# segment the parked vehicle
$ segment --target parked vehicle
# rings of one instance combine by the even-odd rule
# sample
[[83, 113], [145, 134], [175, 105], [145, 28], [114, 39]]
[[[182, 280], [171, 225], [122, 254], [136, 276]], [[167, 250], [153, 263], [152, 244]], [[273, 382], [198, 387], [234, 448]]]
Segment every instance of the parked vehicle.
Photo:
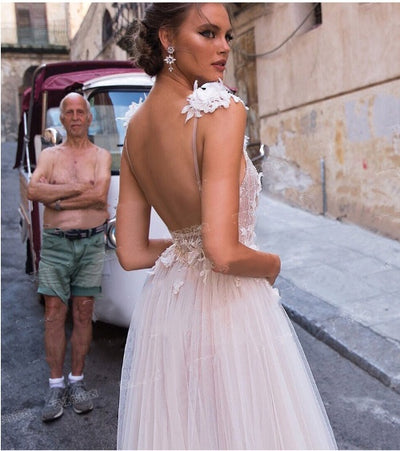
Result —
[[[19, 172], [20, 186], [20, 201], [19, 210], [22, 240], [26, 245], [26, 260], [25, 269], [27, 273], [36, 273], [40, 257], [43, 205], [37, 202], [29, 201], [27, 197], [27, 187], [41, 150], [46, 146], [56, 144], [65, 134], [59, 119], [59, 102], [69, 92], [74, 91], [81, 92], [90, 102], [93, 121], [89, 130], [89, 138], [96, 144], [110, 151], [112, 158], [111, 181], [108, 199], [110, 217], [105, 234], [106, 257], [104, 266], [101, 295], [96, 299], [93, 319], [124, 327], [128, 326], [135, 301], [141, 290], [146, 277], [147, 270], [125, 272], [118, 262], [115, 251], [115, 215], [118, 198], [120, 159], [125, 135], [126, 115], [132, 102], [137, 103], [144, 100], [152, 85], [152, 79], [141, 70], [133, 68], [129, 61], [81, 61], [46, 64], [39, 67], [34, 74], [32, 85], [24, 94], [15, 165]], [[156, 213], [152, 210], [151, 235], [162, 237], [168, 236], [168, 230]]]

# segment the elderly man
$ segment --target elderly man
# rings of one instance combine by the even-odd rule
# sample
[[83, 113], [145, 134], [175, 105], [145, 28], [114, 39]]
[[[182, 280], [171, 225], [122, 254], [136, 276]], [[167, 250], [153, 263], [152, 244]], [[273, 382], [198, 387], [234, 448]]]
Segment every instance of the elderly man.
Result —
[[[83, 380], [84, 363], [92, 338], [92, 317], [94, 298], [101, 290], [101, 280], [105, 249], [103, 232], [108, 215], [107, 200], [111, 170], [111, 156], [109, 152], [94, 145], [88, 138], [88, 130], [92, 120], [89, 103], [79, 93], [69, 93], [60, 103], [60, 118], [67, 135], [64, 143], [43, 150], [28, 187], [28, 198], [44, 203], [43, 232], [39, 276], [38, 292], [44, 295], [45, 303], [45, 343], [46, 359], [50, 369], [49, 391], [42, 414], [42, 421], [53, 420], [61, 416], [67, 399], [77, 414], [93, 410], [93, 394], [86, 390]], [[73, 329], [71, 337], [71, 371], [68, 376], [68, 387], [65, 386], [63, 371], [66, 348], [65, 322], [70, 298], [72, 302]]]

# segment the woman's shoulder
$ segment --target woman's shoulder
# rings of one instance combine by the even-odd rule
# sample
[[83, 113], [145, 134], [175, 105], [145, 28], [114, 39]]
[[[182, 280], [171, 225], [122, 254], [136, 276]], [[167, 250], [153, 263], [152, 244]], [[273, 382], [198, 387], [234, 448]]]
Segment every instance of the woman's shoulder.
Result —
[[187, 102], [180, 113], [186, 114], [186, 122], [193, 117], [201, 117], [205, 113], [212, 113], [219, 108], [223, 108], [227, 109], [233, 103], [240, 103], [244, 107], [243, 101], [237, 96], [219, 80], [218, 82], [210, 82], [198, 87], [197, 81], [195, 82], [193, 91], [186, 99]]

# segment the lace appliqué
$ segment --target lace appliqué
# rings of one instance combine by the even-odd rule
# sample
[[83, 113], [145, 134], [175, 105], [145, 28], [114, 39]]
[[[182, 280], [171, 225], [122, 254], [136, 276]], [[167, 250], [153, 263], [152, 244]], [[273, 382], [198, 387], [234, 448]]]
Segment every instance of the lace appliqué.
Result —
[[232, 98], [236, 103], [241, 102], [244, 104], [242, 100], [228, 90], [222, 81], [206, 83], [199, 88], [197, 79], [194, 84], [194, 88], [193, 93], [188, 96], [187, 99], [188, 104], [184, 106], [181, 112], [182, 114], [186, 114], [185, 122], [189, 121], [192, 117], [201, 117], [202, 113], [211, 113], [220, 107], [228, 108]]
[[[162, 253], [152, 270], [153, 274], [161, 264], [164, 268], [168, 268], [177, 263], [185, 267], [189, 267], [198, 266], [199, 274], [204, 283], [207, 281], [208, 275], [212, 268], [212, 264], [205, 256], [202, 243], [201, 230], [201, 225], [195, 225], [191, 227], [171, 232], [173, 244]], [[178, 294], [179, 290], [183, 286], [183, 282], [178, 280], [174, 282], [173, 290], [174, 294]]]
[[[152, 269], [151, 273], [155, 273], [169, 268], [178, 265], [178, 273], [185, 268], [192, 268], [198, 271], [201, 282], [206, 283], [212, 271], [212, 262], [204, 255], [201, 230], [201, 225], [195, 225], [188, 228], [171, 232], [173, 244], [163, 252]], [[261, 190], [260, 178], [246, 151], [247, 138], [245, 136], [244, 151], [246, 162], [246, 172], [240, 187], [239, 218], [239, 241], [249, 247], [256, 249], [254, 232], [258, 197]], [[228, 108], [232, 99], [236, 102], [243, 102], [239, 98], [228, 91], [221, 81], [208, 83], [199, 88], [196, 81], [194, 91], [187, 99], [188, 103], [181, 112], [186, 115], [186, 122], [194, 117], [201, 117], [203, 113], [211, 113], [220, 107]], [[172, 293], [177, 296], [184, 285], [185, 278], [182, 271], [182, 279], [178, 276], [172, 285]], [[239, 288], [241, 284], [241, 277], [234, 277], [234, 285]]]
[[240, 188], [239, 226], [239, 241], [249, 247], [256, 249], [255, 243], [256, 239], [255, 231], [256, 213], [259, 196], [262, 190], [260, 176], [248, 156], [247, 152], [245, 152], [246, 166], [246, 173]]
[[128, 109], [123, 117], [118, 117], [115, 119], [119, 120], [123, 120], [123, 126], [126, 127], [128, 126], [130, 120], [141, 106], [146, 98], [146, 95], [144, 95], [144, 99], [141, 97], [138, 102], [133, 102], [129, 105]]

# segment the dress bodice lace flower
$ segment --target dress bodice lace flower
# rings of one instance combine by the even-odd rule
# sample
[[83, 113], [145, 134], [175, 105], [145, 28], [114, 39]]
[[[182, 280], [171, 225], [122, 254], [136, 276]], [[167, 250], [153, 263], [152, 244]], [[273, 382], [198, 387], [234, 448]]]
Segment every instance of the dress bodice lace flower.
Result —
[[202, 113], [212, 113], [219, 107], [228, 108], [232, 99], [237, 103], [243, 101], [227, 89], [220, 79], [218, 82], [207, 83], [199, 87], [197, 80], [194, 84], [194, 88], [193, 93], [188, 96], [187, 103], [182, 110], [182, 114], [186, 114], [185, 122], [189, 121], [193, 117], [198, 118], [202, 116]]
[[[240, 187], [239, 216], [239, 238], [240, 242], [250, 247], [255, 247], [255, 220], [259, 194], [261, 190], [260, 178], [248, 155], [244, 144], [244, 153], [246, 161], [246, 171]], [[201, 231], [201, 225], [195, 225], [188, 228], [171, 232], [173, 243], [160, 257], [159, 262], [167, 268], [177, 261], [186, 266], [202, 263], [204, 272], [211, 268], [211, 264], [205, 257], [202, 244]], [[228, 108], [232, 98], [236, 102], [242, 101], [233, 94], [220, 82], [208, 83], [199, 88], [195, 82], [194, 91], [187, 99], [187, 104], [182, 110], [182, 114], [186, 114], [186, 121], [195, 118], [201, 117], [203, 113], [213, 113], [218, 107]]]

